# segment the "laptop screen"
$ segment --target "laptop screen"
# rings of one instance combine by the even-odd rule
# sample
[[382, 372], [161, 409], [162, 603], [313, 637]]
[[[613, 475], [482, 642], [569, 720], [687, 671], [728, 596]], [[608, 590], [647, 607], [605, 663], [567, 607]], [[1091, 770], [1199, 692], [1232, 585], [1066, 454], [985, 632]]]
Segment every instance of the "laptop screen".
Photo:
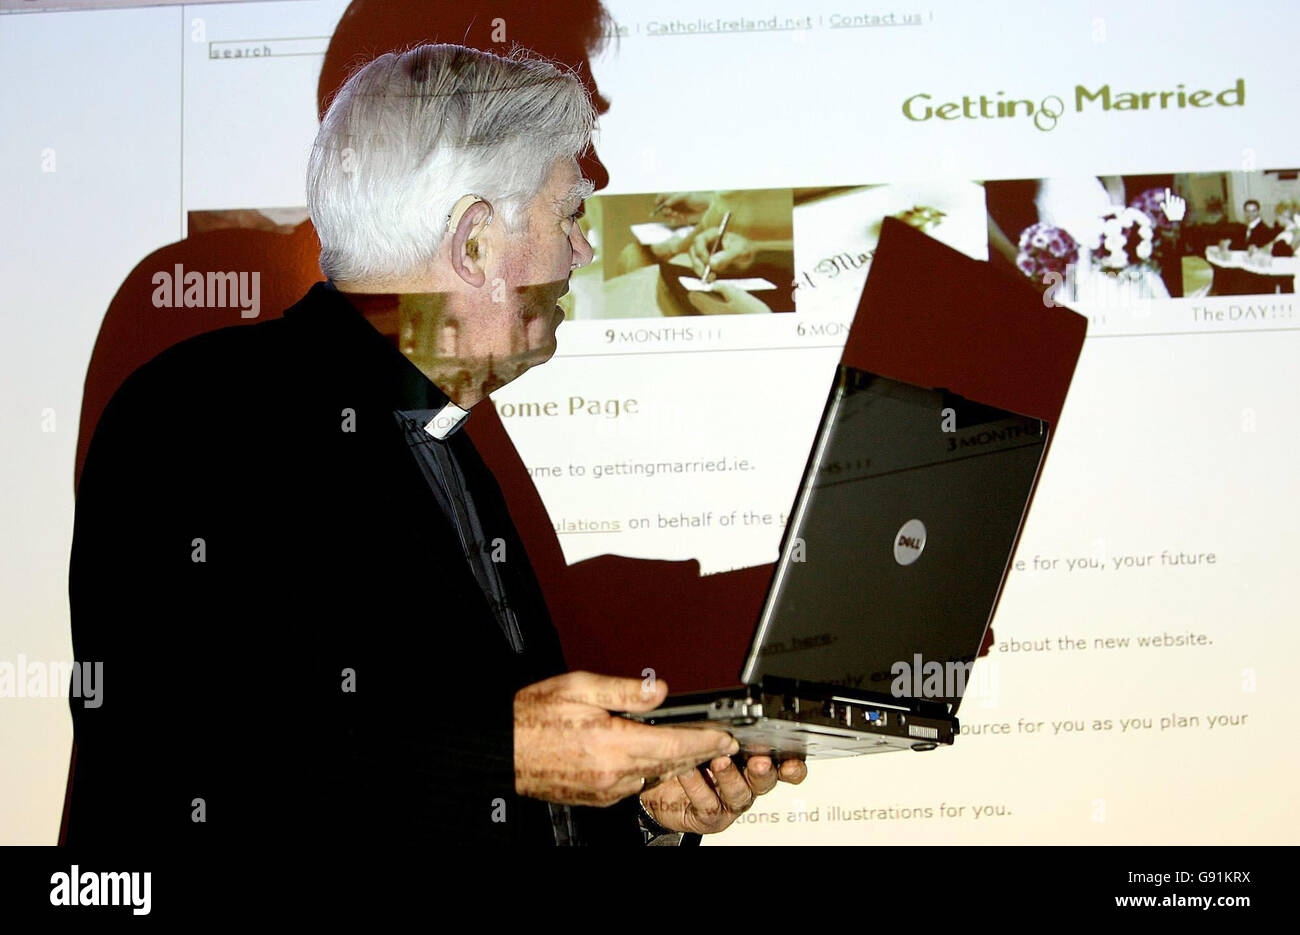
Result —
[[841, 365], [782, 542], [781, 555], [741, 680], [750, 684], [766, 676], [817, 682], [899, 699], [920, 698], [957, 707], [995, 605], [1043, 455], [1048, 429], [1044, 421], [977, 404], [943, 390], [925, 389]]

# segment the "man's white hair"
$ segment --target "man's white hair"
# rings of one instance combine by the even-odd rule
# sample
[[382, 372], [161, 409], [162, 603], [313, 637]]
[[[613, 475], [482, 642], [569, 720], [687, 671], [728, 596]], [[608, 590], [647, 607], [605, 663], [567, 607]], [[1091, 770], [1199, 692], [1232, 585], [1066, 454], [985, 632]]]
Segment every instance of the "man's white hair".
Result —
[[513, 228], [543, 187], [557, 159], [580, 156], [589, 145], [597, 116], [586, 90], [576, 74], [522, 49], [503, 56], [451, 44], [423, 45], [378, 57], [352, 74], [328, 107], [309, 159], [307, 182], [308, 209], [322, 246], [319, 266], [327, 277], [341, 282], [392, 281], [408, 276], [431, 258], [446, 234], [447, 218], [458, 198], [473, 192], [492, 203], [496, 222]]

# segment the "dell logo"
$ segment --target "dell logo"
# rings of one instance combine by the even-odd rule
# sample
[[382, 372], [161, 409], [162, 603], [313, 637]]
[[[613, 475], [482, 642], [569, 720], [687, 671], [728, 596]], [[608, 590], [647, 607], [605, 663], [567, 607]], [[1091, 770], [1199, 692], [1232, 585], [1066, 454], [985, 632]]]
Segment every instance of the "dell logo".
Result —
[[926, 544], [926, 530], [924, 524], [918, 519], [912, 519], [903, 524], [896, 534], [893, 545], [893, 552], [895, 560], [901, 565], [905, 566], [913, 563], [919, 558]]

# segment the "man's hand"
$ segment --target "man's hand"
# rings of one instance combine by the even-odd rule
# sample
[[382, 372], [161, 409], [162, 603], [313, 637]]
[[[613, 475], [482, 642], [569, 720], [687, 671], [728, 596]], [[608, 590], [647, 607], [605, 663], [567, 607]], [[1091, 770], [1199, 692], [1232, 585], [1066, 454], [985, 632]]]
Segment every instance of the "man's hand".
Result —
[[677, 192], [659, 195], [650, 213], [652, 217], [660, 218], [672, 225], [698, 224], [709, 209], [715, 197], [712, 192]]
[[798, 784], [807, 776], [806, 764], [798, 760], [785, 760], [777, 770], [767, 756], [750, 757], [743, 771], [726, 755], [710, 761], [707, 771], [700, 767], [641, 794], [641, 802], [654, 821], [668, 830], [705, 834], [723, 831], [760, 796], [775, 787], [778, 780]]
[[607, 806], [636, 793], [656, 781], [675, 782], [678, 775], [694, 773], [698, 764], [738, 752], [739, 744], [724, 731], [649, 726], [611, 715], [610, 711], [643, 712], [659, 706], [667, 695], [667, 685], [660, 679], [648, 684], [639, 679], [607, 677], [585, 672], [572, 672], [530, 685], [516, 693], [514, 707], [516, 793], [562, 804]]
[[691, 242], [690, 251], [691, 264], [697, 276], [702, 276], [706, 268], [710, 269], [711, 274], [724, 271], [743, 272], [753, 265], [756, 252], [756, 244], [742, 234], [729, 230], [719, 238], [720, 226], [698, 231]]

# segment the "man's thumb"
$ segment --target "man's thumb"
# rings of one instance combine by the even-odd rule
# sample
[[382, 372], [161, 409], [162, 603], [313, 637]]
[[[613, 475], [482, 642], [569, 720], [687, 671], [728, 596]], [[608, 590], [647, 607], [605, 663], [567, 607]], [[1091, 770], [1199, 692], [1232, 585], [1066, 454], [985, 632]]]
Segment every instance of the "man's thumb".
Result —
[[595, 686], [597, 697], [601, 698], [601, 705], [611, 711], [632, 712], [645, 712], [658, 707], [666, 698], [668, 691], [666, 683], [655, 677], [653, 670], [646, 670], [646, 676], [640, 679], [605, 676], [593, 676], [598, 682]]

